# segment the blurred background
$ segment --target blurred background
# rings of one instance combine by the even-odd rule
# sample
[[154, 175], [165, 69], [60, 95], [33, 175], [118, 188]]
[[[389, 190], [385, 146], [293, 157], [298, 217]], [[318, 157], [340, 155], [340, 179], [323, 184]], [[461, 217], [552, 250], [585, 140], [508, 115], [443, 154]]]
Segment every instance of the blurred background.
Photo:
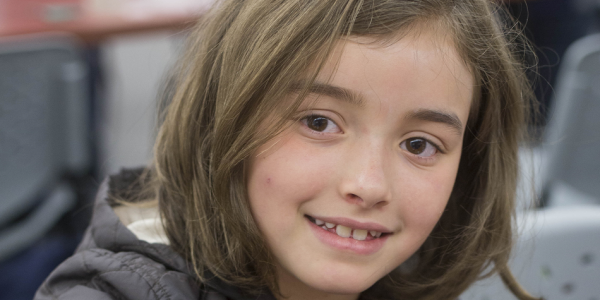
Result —
[[56, 266], [73, 253], [90, 219], [95, 192], [103, 179], [123, 168], [145, 166], [151, 159], [153, 142], [156, 130], [156, 107], [162, 84], [181, 49], [187, 31], [210, 5], [210, 0], [0, 0], [0, 300], [32, 299], [36, 289]]
[[[44, 278], [63, 260], [73, 253], [89, 221], [94, 195], [103, 178], [124, 168], [146, 165], [151, 159], [156, 127], [157, 103], [175, 61], [181, 52], [187, 31], [210, 5], [213, 0], [0, 0], [0, 299], [31, 299]], [[600, 0], [504, 0], [511, 17], [521, 22], [525, 33], [534, 43], [539, 67], [529, 70], [541, 106], [539, 115], [530, 125], [532, 139], [522, 147], [522, 172], [520, 180], [517, 248], [511, 265], [520, 281], [531, 293], [551, 299], [600, 300], [600, 175], [600, 39], [599, 30]], [[492, 278], [479, 283], [464, 294], [461, 299], [515, 299], [504, 291], [498, 278]], [[524, 58], [533, 66], [537, 58], [532, 56]]]

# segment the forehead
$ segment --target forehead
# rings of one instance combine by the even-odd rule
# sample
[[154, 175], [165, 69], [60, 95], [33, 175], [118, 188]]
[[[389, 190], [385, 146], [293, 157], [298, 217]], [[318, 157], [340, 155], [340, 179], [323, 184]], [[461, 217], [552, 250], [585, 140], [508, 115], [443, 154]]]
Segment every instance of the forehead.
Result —
[[474, 79], [470, 70], [463, 62], [448, 33], [425, 27], [421, 27], [409, 31], [393, 43], [383, 44], [370, 37], [352, 37], [339, 41], [334, 50], [317, 77], [317, 81], [324, 82], [355, 92], [367, 100], [376, 101], [381, 105], [399, 108], [404, 111], [424, 109], [451, 110], [466, 124], [473, 95]]

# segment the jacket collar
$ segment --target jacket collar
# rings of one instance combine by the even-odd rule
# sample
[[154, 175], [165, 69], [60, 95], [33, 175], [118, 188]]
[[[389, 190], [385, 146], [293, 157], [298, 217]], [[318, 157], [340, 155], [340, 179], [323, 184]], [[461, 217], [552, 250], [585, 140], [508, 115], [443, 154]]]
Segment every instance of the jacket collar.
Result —
[[[92, 240], [81, 244], [78, 250], [99, 247], [115, 252], [128, 251], [136, 252], [148, 257], [170, 269], [196, 278], [193, 269], [189, 263], [168, 245], [155, 243], [151, 244], [140, 240], [123, 224], [110, 205], [116, 206], [114, 195], [119, 195], [123, 189], [131, 189], [133, 181], [137, 180], [144, 169], [135, 169], [133, 170], [123, 170], [118, 174], [104, 180], [95, 199], [94, 214], [89, 228]], [[229, 299], [242, 300], [276, 300], [268, 290], [257, 296], [247, 296], [237, 287], [230, 285], [208, 271], [205, 275], [206, 280], [203, 285]]]

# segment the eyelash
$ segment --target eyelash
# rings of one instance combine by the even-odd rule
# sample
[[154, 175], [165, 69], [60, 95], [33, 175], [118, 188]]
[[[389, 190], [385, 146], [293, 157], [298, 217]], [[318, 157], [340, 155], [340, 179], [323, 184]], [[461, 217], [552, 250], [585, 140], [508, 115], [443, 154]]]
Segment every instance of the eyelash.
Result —
[[[416, 136], [418, 137], [413, 137], [406, 139], [400, 143], [400, 145], [401, 149], [408, 153], [407, 154], [416, 159], [421, 160], [425, 162], [430, 162], [435, 159], [436, 155], [439, 153], [444, 154], [445, 152], [441, 150], [441, 149], [438, 144], [435, 143], [424, 137], [422, 137]], [[412, 140], [421, 140], [425, 142], [427, 144], [435, 148], [435, 153], [434, 153], [430, 156], [423, 156], [419, 155], [422, 153], [416, 154], [411, 152], [410, 150], [406, 149], [406, 144]]]
[[[400, 143], [400, 147], [410, 155], [415, 158], [426, 162], [430, 162], [431, 160], [435, 159], [436, 154], [439, 153], [444, 154], [444, 152], [439, 145], [424, 137], [420, 136], [416, 136], [404, 140]], [[422, 140], [426, 143], [434, 147], [437, 152], [428, 157], [424, 157], [414, 153], [410, 152], [406, 147], [402, 148], [402, 145], [406, 143], [411, 140], [415, 140], [417, 139]], [[313, 129], [308, 125], [308, 121], [312, 118], [313, 120], [320, 119], [324, 119], [334, 125], [341, 131], [338, 124], [330, 118], [323, 115], [317, 114], [311, 114], [301, 118], [300, 120], [312, 133], [322, 135], [329, 134], [326, 132], [318, 131]], [[328, 122], [325, 129], [330, 126]]]
[[311, 128], [310, 127], [308, 123], [311, 118], [314, 120], [319, 119], [323, 119], [327, 121], [328, 123], [325, 129], [330, 126], [329, 122], [337, 127], [341, 133], [341, 129], [337, 123], [330, 118], [322, 115], [316, 114], [311, 114], [301, 118], [300, 120], [303, 124], [305, 126], [313, 133], [322, 135], [327, 134], [329, 133], [327, 132], [326, 132], [315, 130]]

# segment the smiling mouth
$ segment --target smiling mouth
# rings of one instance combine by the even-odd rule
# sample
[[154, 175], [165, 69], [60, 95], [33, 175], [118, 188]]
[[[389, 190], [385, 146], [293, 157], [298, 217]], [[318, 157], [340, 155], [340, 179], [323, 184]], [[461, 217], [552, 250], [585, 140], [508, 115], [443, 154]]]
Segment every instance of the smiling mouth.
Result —
[[351, 238], [355, 240], [362, 241], [366, 241], [378, 239], [386, 236], [392, 234], [387, 232], [380, 232], [371, 230], [361, 229], [356, 229], [352, 228], [342, 225], [326, 222], [315, 218], [308, 215], [304, 215], [310, 222], [327, 231], [338, 235], [343, 238]]

